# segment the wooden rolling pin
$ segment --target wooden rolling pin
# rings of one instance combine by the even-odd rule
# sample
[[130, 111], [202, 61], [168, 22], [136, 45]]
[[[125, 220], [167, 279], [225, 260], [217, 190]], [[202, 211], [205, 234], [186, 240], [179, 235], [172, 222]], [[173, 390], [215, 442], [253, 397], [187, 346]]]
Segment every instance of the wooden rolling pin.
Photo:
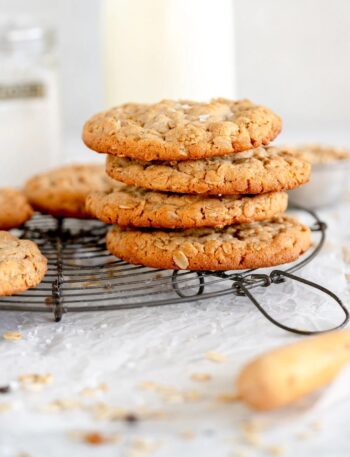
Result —
[[273, 350], [258, 357], [243, 368], [237, 380], [237, 391], [240, 399], [250, 407], [256, 410], [265, 411], [276, 409], [288, 405], [306, 395], [330, 383], [342, 368], [350, 359], [350, 330], [343, 330], [328, 333], [305, 339], [296, 343]]

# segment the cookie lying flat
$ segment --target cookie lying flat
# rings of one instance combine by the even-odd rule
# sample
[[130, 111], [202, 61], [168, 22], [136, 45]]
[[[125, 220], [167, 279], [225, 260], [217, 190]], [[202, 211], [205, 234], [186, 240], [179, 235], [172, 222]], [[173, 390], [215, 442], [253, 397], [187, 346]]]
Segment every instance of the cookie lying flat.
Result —
[[291, 217], [279, 216], [265, 222], [257, 222], [250, 224], [228, 226], [221, 229], [210, 228], [179, 231], [163, 231], [151, 229], [136, 229], [115, 227], [107, 234], [107, 248], [114, 255], [133, 264], [139, 264], [156, 268], [198, 270], [232, 270], [268, 267], [290, 262], [296, 259], [310, 247], [311, 237], [309, 228]]
[[267, 144], [277, 136], [281, 129], [282, 122], [280, 118], [268, 108], [254, 104], [247, 100], [232, 101], [225, 99], [215, 99], [208, 103], [202, 103], [190, 101], [178, 101], [164, 100], [155, 104], [125, 104], [94, 116], [85, 124], [83, 132], [83, 140], [88, 147], [98, 152], [147, 161], [154, 160], [184, 160], [220, 156], [235, 152], [239, 152]]
[[338, 162], [339, 161], [350, 160], [350, 150], [329, 146], [314, 144], [304, 145], [292, 148], [295, 155], [309, 162], [314, 165]]
[[32, 217], [33, 213], [33, 209], [29, 204], [25, 196], [19, 191], [15, 189], [9, 188], [2, 188], [0, 191], [0, 230], [9, 230], [13, 228], [19, 227]]
[[214, 227], [251, 222], [269, 219], [286, 210], [288, 200], [287, 193], [270, 193], [253, 196], [234, 195], [222, 197], [176, 194], [146, 190], [122, 184], [109, 192], [96, 192], [89, 195], [86, 201], [86, 208], [92, 215], [108, 224], [115, 224], [123, 226], [173, 228]]
[[47, 259], [41, 253], [36, 244], [28, 240], [20, 240], [8, 232], [0, 231], [0, 296], [5, 296], [24, 291], [39, 284], [43, 278], [47, 270]]
[[76, 164], [74, 165], [67, 165], [36, 176], [32, 178], [26, 183], [25, 192], [31, 204], [38, 211], [58, 217], [91, 218], [91, 216], [85, 209], [85, 200], [87, 195], [92, 191], [103, 191], [111, 189], [111, 182], [105, 174], [103, 166], [92, 164]]
[[222, 157], [198, 160], [177, 162], [142, 162], [131, 159], [108, 156], [106, 168], [107, 174], [113, 178], [129, 185], [135, 185], [149, 189], [172, 192], [187, 193], [222, 194], [228, 195], [239, 194], [255, 194], [269, 192], [275, 192], [294, 188], [306, 183], [309, 179], [311, 167], [309, 163], [295, 156], [285, 149], [274, 147], [259, 148], [245, 152]]

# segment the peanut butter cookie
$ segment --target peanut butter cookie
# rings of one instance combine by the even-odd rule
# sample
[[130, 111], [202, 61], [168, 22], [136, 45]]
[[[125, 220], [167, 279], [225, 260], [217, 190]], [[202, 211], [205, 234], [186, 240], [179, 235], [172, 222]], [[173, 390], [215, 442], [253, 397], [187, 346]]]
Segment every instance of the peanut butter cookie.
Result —
[[94, 192], [87, 197], [86, 208], [93, 216], [108, 224], [115, 224], [123, 226], [170, 228], [218, 227], [227, 225], [253, 222], [269, 219], [286, 210], [288, 198], [285, 192], [268, 193], [254, 196], [235, 195], [225, 196], [211, 196], [176, 194], [146, 190], [121, 184], [109, 192]]
[[21, 240], [6, 231], [0, 231], [0, 296], [12, 295], [16, 293], [24, 291], [35, 286], [41, 282], [47, 270], [47, 259], [41, 253], [36, 244], [28, 240]]
[[38, 211], [58, 217], [91, 218], [91, 215], [85, 210], [85, 200], [87, 195], [92, 191], [103, 191], [108, 190], [112, 187], [111, 182], [105, 174], [104, 167], [100, 165], [90, 164], [75, 164], [60, 167], [41, 174], [32, 178], [26, 183], [25, 192], [32, 206]]
[[32, 209], [23, 193], [15, 189], [9, 188], [0, 188], [0, 230], [9, 230], [13, 228], [19, 227], [32, 217], [33, 213], [33, 209]]
[[310, 163], [294, 155], [287, 149], [275, 147], [261, 148], [222, 157], [178, 162], [144, 162], [126, 158], [115, 157], [110, 155], [107, 159], [106, 171], [109, 176], [128, 185], [135, 185], [149, 189], [162, 191], [195, 194], [209, 194], [213, 195], [254, 194], [292, 189], [306, 183], [309, 179], [311, 168]]
[[107, 247], [110, 252], [120, 258], [132, 264], [139, 264], [154, 268], [196, 270], [235, 270], [275, 266], [295, 260], [309, 248], [311, 243], [310, 229], [293, 218], [286, 216], [278, 216], [268, 221], [249, 224], [228, 226], [224, 228], [208, 228], [172, 231], [149, 229], [138, 229], [114, 227], [107, 235]]
[[282, 123], [280, 117], [264, 106], [256, 105], [248, 100], [233, 101], [220, 98], [207, 103], [203, 103], [184, 100], [177, 101], [165, 100], [155, 104], [137, 104], [133, 103], [125, 104], [93, 116], [85, 125], [83, 131], [83, 140], [88, 147], [98, 152], [147, 161], [154, 160], [181, 160], [198, 159], [225, 155], [235, 152], [239, 152], [269, 144], [280, 132]]

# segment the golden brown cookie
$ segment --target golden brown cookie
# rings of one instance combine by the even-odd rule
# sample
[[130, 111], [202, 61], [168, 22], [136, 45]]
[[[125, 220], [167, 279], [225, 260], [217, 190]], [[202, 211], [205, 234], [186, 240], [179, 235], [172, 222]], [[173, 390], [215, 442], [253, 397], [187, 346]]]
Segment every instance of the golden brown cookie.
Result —
[[294, 154], [304, 160], [309, 162], [314, 165], [332, 163], [345, 160], [350, 161], [350, 150], [348, 150], [341, 148], [323, 145], [314, 144], [310, 144], [291, 148]]
[[293, 218], [286, 216], [278, 216], [268, 221], [249, 224], [228, 226], [224, 228], [208, 228], [172, 231], [149, 229], [138, 229], [114, 227], [107, 235], [107, 248], [114, 255], [132, 264], [139, 264], [155, 268], [197, 270], [232, 270], [256, 268], [274, 266], [295, 260], [309, 248], [311, 243], [310, 229]]
[[295, 156], [285, 149], [274, 147], [259, 148], [244, 152], [223, 157], [177, 162], [142, 162], [131, 159], [108, 156], [106, 170], [109, 176], [126, 184], [140, 186], [148, 189], [171, 192], [186, 193], [202, 193], [214, 195], [221, 194], [227, 195], [240, 194], [255, 194], [292, 189], [306, 183], [309, 179], [311, 167], [309, 163]]
[[85, 209], [85, 200], [87, 195], [92, 191], [103, 191], [111, 189], [111, 182], [105, 174], [104, 167], [100, 165], [90, 164], [74, 164], [60, 167], [33, 177], [26, 183], [25, 192], [32, 206], [38, 211], [58, 217], [91, 218], [91, 215]]
[[28, 240], [21, 240], [6, 231], [0, 231], [0, 296], [12, 295], [16, 293], [24, 291], [39, 284], [43, 278], [47, 270], [47, 259], [41, 253], [36, 244]]
[[253, 196], [235, 195], [218, 197], [211, 196], [176, 194], [152, 191], [121, 184], [109, 192], [94, 192], [87, 197], [86, 208], [95, 217], [108, 224], [115, 224], [123, 226], [170, 228], [182, 228], [217, 227], [234, 224], [238, 224], [269, 219], [286, 210], [288, 201], [287, 193], [283, 192], [269, 193]]
[[184, 100], [177, 101], [165, 100], [155, 104], [137, 104], [133, 103], [125, 104], [93, 116], [85, 125], [83, 131], [83, 140], [88, 147], [98, 152], [111, 154], [121, 157], [127, 157], [145, 161], [156, 160], [187, 160], [226, 155], [235, 152], [239, 152], [269, 144], [280, 132], [282, 123], [280, 117], [264, 106], [256, 105], [248, 100], [233, 101], [222, 99], [215, 99], [208, 103], [203, 103]]
[[0, 188], [0, 230], [9, 230], [13, 228], [19, 227], [32, 217], [33, 213], [33, 209], [29, 204], [25, 196], [19, 191], [15, 189], [9, 188]]

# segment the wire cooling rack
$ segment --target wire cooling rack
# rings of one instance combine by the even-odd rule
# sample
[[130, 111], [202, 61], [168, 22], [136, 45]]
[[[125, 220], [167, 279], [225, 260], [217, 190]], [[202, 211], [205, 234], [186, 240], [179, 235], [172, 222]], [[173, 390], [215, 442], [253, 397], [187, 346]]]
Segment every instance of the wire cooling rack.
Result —
[[66, 312], [100, 311], [149, 307], [205, 300], [227, 295], [234, 297], [246, 296], [270, 322], [285, 330], [300, 334], [320, 333], [320, 331], [303, 330], [287, 326], [273, 317], [253, 294], [252, 289], [259, 287], [266, 287], [290, 280], [297, 281], [328, 295], [344, 314], [344, 320], [332, 328], [339, 328], [345, 325], [349, 319], [349, 313], [339, 297], [331, 291], [320, 285], [302, 278], [294, 274], [315, 258], [323, 246], [325, 238], [326, 226], [312, 211], [307, 211], [312, 218], [311, 231], [319, 233], [318, 240], [308, 254], [299, 261], [268, 272], [260, 270], [214, 272], [210, 271], [178, 271], [155, 269], [129, 264], [109, 254], [105, 246], [105, 235], [108, 227], [97, 221], [81, 221], [74, 219], [57, 219], [50, 216], [37, 215], [20, 230], [19, 237], [34, 240], [48, 259], [48, 272], [41, 284], [36, 288], [14, 296], [0, 298], [0, 310], [13, 311], [46, 312], [53, 313], [55, 321], [59, 321]]

